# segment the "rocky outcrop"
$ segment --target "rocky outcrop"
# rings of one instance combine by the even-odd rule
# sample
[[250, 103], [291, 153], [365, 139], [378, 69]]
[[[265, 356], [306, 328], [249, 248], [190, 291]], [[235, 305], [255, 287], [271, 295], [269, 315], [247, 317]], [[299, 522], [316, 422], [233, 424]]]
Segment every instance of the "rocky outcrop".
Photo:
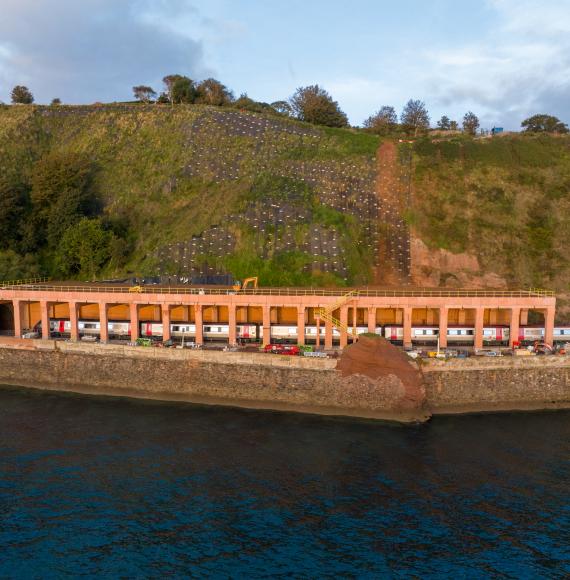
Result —
[[392, 411], [415, 415], [418, 420], [424, 420], [429, 418], [429, 413], [426, 409], [426, 392], [423, 377], [416, 363], [409, 358], [405, 353], [381, 337], [371, 336], [363, 336], [354, 344], [344, 349], [343, 353], [337, 364], [337, 369], [347, 384], [367, 382], [373, 388], [385, 393], [385, 398], [389, 403]]
[[411, 243], [412, 280], [414, 285], [422, 287], [457, 287], [507, 289], [507, 281], [494, 272], [482, 272], [477, 256], [467, 253], [456, 254], [444, 249], [429, 249], [422, 240], [412, 236]]

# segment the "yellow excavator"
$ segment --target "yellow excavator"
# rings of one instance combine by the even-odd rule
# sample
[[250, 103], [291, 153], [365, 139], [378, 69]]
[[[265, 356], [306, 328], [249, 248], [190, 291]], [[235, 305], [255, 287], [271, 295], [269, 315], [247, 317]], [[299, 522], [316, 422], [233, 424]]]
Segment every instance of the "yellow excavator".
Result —
[[249, 288], [256, 289], [258, 288], [258, 277], [249, 277], [242, 282], [236, 281], [233, 286], [233, 290], [237, 292], [245, 290]]

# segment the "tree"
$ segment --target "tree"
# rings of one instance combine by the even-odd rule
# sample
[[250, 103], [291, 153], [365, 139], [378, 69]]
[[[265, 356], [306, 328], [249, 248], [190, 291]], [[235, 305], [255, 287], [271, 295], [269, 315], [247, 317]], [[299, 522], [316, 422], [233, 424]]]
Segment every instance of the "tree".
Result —
[[31, 104], [35, 101], [33, 95], [30, 90], [26, 87], [21, 85], [16, 85], [13, 89], [11, 93], [11, 99], [13, 104]]
[[213, 78], [208, 78], [199, 83], [196, 88], [196, 97], [195, 102], [198, 103], [216, 106], [226, 106], [230, 104], [234, 101], [234, 95], [225, 85]]
[[42, 158], [33, 166], [31, 181], [32, 186], [30, 195], [33, 206], [33, 218], [39, 239], [48, 239], [51, 247], [55, 247], [65, 230], [83, 216], [95, 214], [98, 208], [98, 202], [93, 184], [94, 166], [90, 159], [82, 153], [53, 153]]
[[176, 74], [163, 77], [163, 81], [165, 85], [165, 90], [164, 94], [171, 104], [180, 103], [193, 103], [196, 96], [196, 92], [194, 82], [188, 77]]
[[93, 280], [99, 270], [111, 257], [112, 235], [102, 227], [100, 220], [84, 218], [64, 232], [58, 247], [55, 258], [56, 264], [63, 275], [76, 275], [80, 274]]
[[303, 87], [299, 87], [289, 101], [295, 116], [300, 120], [319, 125], [334, 127], [346, 127], [349, 123], [346, 115], [340, 108], [337, 102], [323, 89], [317, 85]]
[[401, 114], [401, 123], [409, 132], [413, 132], [416, 137], [419, 131], [426, 131], [429, 127], [430, 118], [424, 103], [419, 100], [414, 100], [410, 99], [406, 104]]
[[543, 114], [537, 114], [524, 120], [521, 124], [525, 132], [541, 132], [562, 133], [560, 134], [568, 133], [569, 130], [567, 125], [554, 116]]
[[443, 115], [439, 121], [437, 123], [437, 128], [444, 131], [447, 131], [451, 129], [451, 120], [445, 115]]
[[453, 120], [451, 121], [450, 122], [450, 130], [453, 131], [458, 131], [459, 129], [458, 122]]
[[35, 257], [31, 254], [21, 255], [12, 250], [0, 251], [0, 279], [5, 281], [37, 277], [40, 275], [40, 268]]
[[147, 103], [151, 102], [156, 96], [156, 92], [149, 86], [142, 85], [138, 85], [133, 87], [133, 91], [134, 97], [138, 100], [142, 102]]
[[0, 173], [0, 249], [12, 248], [16, 248], [21, 237], [21, 223], [26, 211], [28, 198], [28, 189], [19, 179], [12, 177], [6, 173]]
[[398, 120], [395, 109], [391, 106], [382, 106], [376, 113], [368, 118], [364, 122], [364, 127], [371, 132], [381, 135], [391, 134], [397, 126]]
[[470, 135], [475, 135], [480, 125], [479, 119], [473, 112], [469, 111], [464, 115], [463, 122], [463, 128], [464, 132]]
[[172, 87], [171, 102], [181, 104], [190, 104], [195, 102], [197, 93], [193, 81], [186, 76], [175, 81]]
[[260, 113], [268, 113], [275, 114], [276, 112], [274, 108], [267, 103], [261, 102], [256, 101], [248, 97], [246, 93], [242, 93], [239, 98], [232, 102], [232, 106], [238, 109], [243, 110]]
[[62, 103], [61, 99], [59, 98], [53, 98], [51, 102], [51, 106], [60, 106]]

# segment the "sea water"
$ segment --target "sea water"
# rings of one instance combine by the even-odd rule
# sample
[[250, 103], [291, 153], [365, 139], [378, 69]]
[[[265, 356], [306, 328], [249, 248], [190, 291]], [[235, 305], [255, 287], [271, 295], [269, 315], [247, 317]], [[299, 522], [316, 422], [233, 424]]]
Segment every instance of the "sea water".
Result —
[[0, 578], [99, 577], [201, 577], [388, 578], [392, 577], [499, 578], [562, 578], [570, 576], [570, 412], [437, 417], [424, 426], [398, 426], [377, 422], [224, 408], [96, 398], [0, 389]]

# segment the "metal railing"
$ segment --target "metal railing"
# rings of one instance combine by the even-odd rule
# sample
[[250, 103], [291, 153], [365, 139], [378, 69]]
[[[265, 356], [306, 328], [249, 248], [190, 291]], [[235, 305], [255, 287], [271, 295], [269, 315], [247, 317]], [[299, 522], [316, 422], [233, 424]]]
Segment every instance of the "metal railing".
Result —
[[38, 277], [36, 278], [22, 279], [18, 280], [4, 281], [0, 281], [0, 288], [8, 286], [36, 285], [47, 282], [51, 279], [47, 277]]
[[[554, 291], [540, 289], [518, 290], [446, 289], [403, 288], [397, 289], [371, 289], [364, 287], [353, 290], [355, 298], [366, 297], [440, 297], [459, 298], [463, 297], [484, 298], [510, 298], [555, 297]], [[233, 294], [255, 296], [310, 296], [337, 297], [341, 298], [351, 291], [347, 288], [330, 289], [312, 288], [262, 288], [241, 290], [237, 292], [229, 288], [212, 288], [149, 286], [144, 286], [141, 294], [201, 295], [229, 295]], [[131, 287], [124, 285], [103, 285], [95, 284], [75, 285], [39, 283], [37, 278], [35, 282], [23, 281], [0, 283], [0, 290], [23, 289], [27, 291], [69, 293], [129, 293]]]

